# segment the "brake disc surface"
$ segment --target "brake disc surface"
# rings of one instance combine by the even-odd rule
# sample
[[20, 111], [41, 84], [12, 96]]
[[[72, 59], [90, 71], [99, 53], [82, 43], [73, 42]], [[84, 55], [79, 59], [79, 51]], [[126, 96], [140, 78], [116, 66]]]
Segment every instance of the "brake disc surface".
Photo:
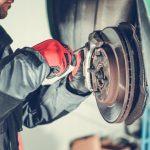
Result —
[[[88, 73], [86, 73], [86, 81], [91, 81], [87, 83], [87, 87], [91, 90], [93, 90], [95, 95], [98, 107], [101, 114], [106, 121], [110, 123], [126, 121], [127, 124], [131, 124], [134, 121], [141, 116], [145, 103], [146, 96], [145, 87], [144, 69], [142, 56], [140, 47], [137, 39], [135, 35], [133, 26], [124, 23], [116, 27], [108, 27], [101, 31], [96, 31], [92, 37], [89, 37], [90, 45], [89, 51], [87, 55], [87, 58], [85, 62], [85, 69], [88, 69]], [[99, 42], [94, 43], [94, 39], [99, 39]], [[138, 113], [138, 108], [140, 109]]]

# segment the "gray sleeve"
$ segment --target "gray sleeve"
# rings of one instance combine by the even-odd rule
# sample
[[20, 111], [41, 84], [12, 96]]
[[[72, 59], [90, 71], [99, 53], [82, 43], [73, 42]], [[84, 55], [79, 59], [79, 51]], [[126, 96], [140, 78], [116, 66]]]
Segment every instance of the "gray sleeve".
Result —
[[64, 112], [70, 112], [72, 111], [79, 106], [80, 103], [83, 102], [84, 99], [88, 97], [84, 96], [80, 96], [72, 93], [66, 89], [66, 80], [64, 79], [60, 81], [59, 81], [54, 84], [50, 86], [42, 98], [42, 100], [41, 104], [48, 110], [51, 115], [52, 120], [53, 119], [57, 117], [59, 115]]
[[[0, 74], [0, 82], [1, 80], [0, 88], [0, 92], [4, 93], [18, 99], [23, 99], [31, 92], [38, 88], [49, 72], [49, 68], [42, 57], [38, 52], [36, 52], [31, 48], [25, 48], [21, 50], [24, 51], [26, 51], [26, 54], [21, 53], [15, 56], [2, 70]], [[30, 52], [31, 54], [32, 52], [41, 63], [40, 65], [36, 65], [36, 60], [30, 56]]]
[[54, 121], [59, 118], [63, 117], [64, 116], [78, 107], [87, 97], [88, 96], [82, 96], [74, 94], [67, 89], [66, 86], [66, 78], [59, 81], [58, 81], [51, 85], [46, 88], [45, 87], [41, 87], [38, 91], [34, 92], [33, 93], [26, 101], [24, 104], [23, 109], [23, 123], [26, 127], [31, 128], [32, 128], [38, 125], [50, 123]]
[[81, 96], [74, 94], [71, 92], [67, 90], [66, 85], [66, 78], [62, 80], [61, 80], [50, 86], [44, 95], [42, 99], [42, 105], [47, 108], [48, 111], [50, 112], [52, 119], [56, 118], [58, 115], [65, 111], [67, 112], [71, 112], [72, 111], [79, 106], [82, 101], [88, 97], [86, 96]]

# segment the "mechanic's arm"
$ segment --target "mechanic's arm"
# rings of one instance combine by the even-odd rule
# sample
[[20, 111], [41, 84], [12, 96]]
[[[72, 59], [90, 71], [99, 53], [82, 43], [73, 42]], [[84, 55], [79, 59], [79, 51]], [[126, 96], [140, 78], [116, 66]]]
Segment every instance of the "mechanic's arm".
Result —
[[46, 124], [52, 122], [57, 119], [67, 114], [79, 106], [80, 103], [87, 98], [90, 94], [90, 92], [86, 89], [84, 80], [83, 71], [83, 60], [85, 59], [81, 59], [81, 55], [79, 53], [76, 57], [77, 63], [75, 71], [73, 72], [67, 77], [61, 80], [56, 82], [52, 85], [48, 86], [41, 86], [40, 88], [29, 95], [26, 100], [23, 107], [23, 122], [25, 126], [31, 128], [41, 124]]
[[[27, 97], [27, 99], [24, 104], [23, 109], [23, 123], [26, 127], [31, 128], [32, 128], [38, 125], [50, 123], [54, 121], [59, 118], [63, 117], [64, 116], [75, 109], [76, 108], [88, 97], [90, 93], [89, 92], [85, 92], [84, 95], [77, 94], [74, 94], [70, 88], [66, 87], [69, 83], [65, 83], [69, 81], [65, 78], [61, 80], [54, 83], [53, 85], [49, 86], [41, 86], [38, 90]], [[75, 89], [72, 90], [75, 91]]]
[[[22, 50], [18, 51], [17, 51], [13, 54], [10, 55], [8, 60], [12, 60], [10, 61], [6, 61], [5, 64], [0, 73], [0, 82], [1, 80], [0, 89], [1, 96], [0, 99], [0, 103], [1, 107], [0, 112], [0, 120], [3, 116], [4, 117], [22, 102], [28, 94], [38, 88], [49, 73], [50, 72], [50, 68], [40, 54], [31, 48], [23, 48]], [[3, 60], [7, 60], [6, 56]]]

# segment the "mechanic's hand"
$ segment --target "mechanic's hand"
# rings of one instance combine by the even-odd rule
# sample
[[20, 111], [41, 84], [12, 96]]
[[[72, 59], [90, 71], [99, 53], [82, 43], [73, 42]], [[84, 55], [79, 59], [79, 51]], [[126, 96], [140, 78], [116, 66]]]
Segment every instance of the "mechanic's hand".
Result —
[[32, 47], [42, 55], [49, 66], [50, 68], [50, 72], [47, 78], [51, 79], [52, 78], [57, 77], [55, 76], [60, 76], [65, 73], [68, 67], [71, 63], [72, 58], [72, 54], [71, 51], [70, 51], [63, 46], [59, 41], [52, 39], [48, 39], [50, 40], [47, 40]]
[[84, 51], [83, 51], [79, 52], [79, 53], [75, 55], [76, 66], [74, 70], [71, 73], [68, 78], [68, 83], [69, 83], [67, 87], [69, 88], [67, 89], [72, 91], [70, 92], [72, 92], [79, 95], [85, 96], [90, 94], [91, 93], [85, 86], [85, 78], [83, 74], [84, 55]]

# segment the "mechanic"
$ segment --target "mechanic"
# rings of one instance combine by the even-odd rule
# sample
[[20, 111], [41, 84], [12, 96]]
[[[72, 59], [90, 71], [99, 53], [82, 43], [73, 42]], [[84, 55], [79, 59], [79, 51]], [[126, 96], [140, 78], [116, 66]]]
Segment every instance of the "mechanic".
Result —
[[[60, 43], [55, 40], [47, 40], [37, 45], [32, 48], [26, 47], [22, 49], [17, 49], [14, 54], [10, 46], [12, 42], [12, 40], [5, 30], [0, 26], [0, 78], [1, 82], [0, 87], [0, 150], [18, 150], [18, 132], [22, 130], [22, 117], [23, 119], [23, 124], [28, 127], [34, 127], [37, 125], [42, 124], [49, 123], [65, 115], [76, 108], [90, 93], [85, 87], [84, 83], [83, 70], [83, 63], [82, 54], [75, 55]], [[72, 73], [56, 82], [52, 85], [42, 85], [44, 81], [57, 76], [61, 76], [67, 69], [70, 64], [75, 64], [76, 66]], [[0, 19], [6, 18], [8, 10], [13, 2], [13, 0], [0, 0]], [[76, 55], [80, 59], [77, 59]]]

